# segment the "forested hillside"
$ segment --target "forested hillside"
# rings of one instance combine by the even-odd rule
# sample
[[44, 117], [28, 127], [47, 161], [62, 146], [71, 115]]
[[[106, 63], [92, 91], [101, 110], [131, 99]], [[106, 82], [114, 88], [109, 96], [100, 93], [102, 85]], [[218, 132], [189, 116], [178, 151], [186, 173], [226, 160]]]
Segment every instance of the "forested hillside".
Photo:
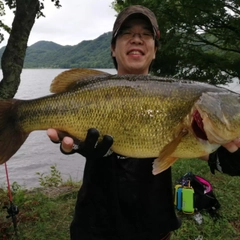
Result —
[[[53, 42], [45, 41], [40, 41], [28, 47], [24, 63], [24, 68], [73, 68], [77, 67], [96, 68], [114, 68], [110, 54], [110, 50], [111, 32], [105, 33], [94, 40], [83, 41], [76, 45], [72, 46], [64, 46], [57, 44]], [[2, 56], [3, 51], [5, 47], [0, 49], [0, 56]]]

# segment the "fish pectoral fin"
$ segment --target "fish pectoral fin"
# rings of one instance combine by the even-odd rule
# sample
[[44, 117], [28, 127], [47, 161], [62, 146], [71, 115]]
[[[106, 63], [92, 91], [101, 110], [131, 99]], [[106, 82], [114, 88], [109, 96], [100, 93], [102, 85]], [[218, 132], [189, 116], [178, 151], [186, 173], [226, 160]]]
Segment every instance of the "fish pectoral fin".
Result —
[[97, 76], [107, 76], [111, 75], [107, 73], [102, 71], [92, 69], [78, 68], [74, 68], [69, 70], [64, 71], [55, 77], [52, 82], [50, 87], [50, 91], [53, 93], [59, 93], [63, 92], [68, 91], [74, 88], [79, 81], [92, 77]]
[[169, 143], [165, 146], [164, 147], [161, 151], [158, 158], [162, 160], [163, 160], [168, 157], [171, 156], [173, 152], [174, 152], [181, 141], [182, 137], [183, 137], [188, 134], [188, 131], [186, 129], [182, 129], [176, 138], [175, 138]]
[[153, 175], [156, 175], [164, 171], [170, 167], [178, 158], [176, 157], [170, 157], [172, 156], [168, 157], [162, 160], [158, 158], [155, 159], [153, 165], [153, 169], [152, 171]]
[[173, 157], [171, 156], [173, 152], [174, 152], [181, 141], [182, 137], [183, 137], [188, 134], [188, 131], [186, 129], [182, 129], [179, 133], [176, 138], [175, 138], [163, 148], [159, 155], [160, 156], [156, 159], [155, 160], [153, 164], [153, 174], [155, 175], [165, 170], [171, 166], [178, 158], [177, 157]]

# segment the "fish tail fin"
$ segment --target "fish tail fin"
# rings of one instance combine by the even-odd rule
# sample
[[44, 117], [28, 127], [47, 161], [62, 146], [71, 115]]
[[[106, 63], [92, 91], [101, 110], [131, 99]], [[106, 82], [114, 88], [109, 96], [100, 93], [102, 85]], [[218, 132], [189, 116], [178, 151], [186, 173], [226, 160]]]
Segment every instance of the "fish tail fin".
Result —
[[17, 118], [17, 106], [19, 101], [17, 100], [12, 99], [10, 100], [1, 100], [0, 103], [0, 164], [3, 164], [13, 156], [25, 141], [29, 134], [22, 131], [16, 120]]

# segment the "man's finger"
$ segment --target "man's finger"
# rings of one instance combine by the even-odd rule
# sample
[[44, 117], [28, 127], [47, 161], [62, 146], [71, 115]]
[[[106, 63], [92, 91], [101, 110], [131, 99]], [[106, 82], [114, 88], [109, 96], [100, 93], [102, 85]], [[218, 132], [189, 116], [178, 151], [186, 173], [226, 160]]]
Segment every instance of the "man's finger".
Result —
[[59, 139], [57, 131], [54, 129], [48, 129], [47, 132], [48, 137], [54, 142], [58, 143], [59, 141]]
[[228, 151], [232, 153], [238, 150], [239, 149], [237, 145], [233, 142], [229, 142], [231, 143], [224, 144], [223, 147], [225, 147]]
[[99, 137], [99, 133], [97, 129], [93, 128], [92, 128], [88, 130], [84, 145], [84, 146], [86, 149], [90, 149], [90, 150], [94, 149]]
[[235, 145], [239, 148], [240, 148], [240, 138], [238, 138], [233, 141]]
[[62, 151], [68, 153], [72, 151], [73, 146], [74, 142], [72, 138], [68, 137], [64, 137], [62, 141], [61, 146]]

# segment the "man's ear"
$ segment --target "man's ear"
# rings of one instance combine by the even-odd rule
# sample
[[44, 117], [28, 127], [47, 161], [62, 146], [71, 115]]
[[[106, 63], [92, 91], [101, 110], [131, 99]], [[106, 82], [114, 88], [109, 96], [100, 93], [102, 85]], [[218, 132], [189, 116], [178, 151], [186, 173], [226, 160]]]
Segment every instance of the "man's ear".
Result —
[[115, 52], [115, 44], [114, 46], [112, 43], [111, 48], [112, 57], [116, 57]]
[[158, 48], [156, 47], [155, 46], [154, 56], [153, 54], [153, 59], [157, 58], [156, 57], [156, 53]]

